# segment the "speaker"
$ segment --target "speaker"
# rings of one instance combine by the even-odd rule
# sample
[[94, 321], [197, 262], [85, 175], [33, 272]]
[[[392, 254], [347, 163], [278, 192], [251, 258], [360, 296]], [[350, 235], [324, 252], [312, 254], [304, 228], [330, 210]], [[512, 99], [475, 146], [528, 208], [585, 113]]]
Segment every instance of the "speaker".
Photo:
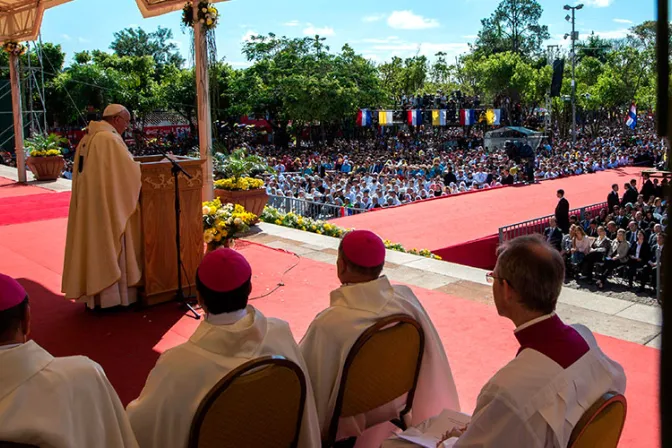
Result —
[[553, 63], [553, 74], [551, 88], [551, 97], [559, 97], [561, 91], [563, 79], [564, 71], [564, 59], [556, 59]]

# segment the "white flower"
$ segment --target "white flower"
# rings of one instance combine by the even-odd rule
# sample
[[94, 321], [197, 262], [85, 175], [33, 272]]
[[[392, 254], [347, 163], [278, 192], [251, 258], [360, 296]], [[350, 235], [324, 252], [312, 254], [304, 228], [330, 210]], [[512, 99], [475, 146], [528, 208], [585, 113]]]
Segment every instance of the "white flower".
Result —
[[228, 218], [226, 222], [226, 224], [230, 226], [231, 225], [233, 224], [233, 220], [232, 218]]
[[214, 237], [209, 231], [204, 238], [205, 242], [209, 244], [210, 243], [214, 240]]
[[236, 218], [234, 219], [234, 223], [236, 226], [240, 226], [242, 223], [242, 219], [238, 218]]
[[204, 19], [200, 19], [199, 23], [200, 22], [201, 23], [205, 23], [205, 20]]
[[203, 9], [202, 7], [202, 12], [205, 13], [209, 12], [208, 11], [208, 9], [204, 7]]
[[203, 206], [202, 211], [203, 215], [209, 215], [210, 211], [209, 207], [207, 206]]

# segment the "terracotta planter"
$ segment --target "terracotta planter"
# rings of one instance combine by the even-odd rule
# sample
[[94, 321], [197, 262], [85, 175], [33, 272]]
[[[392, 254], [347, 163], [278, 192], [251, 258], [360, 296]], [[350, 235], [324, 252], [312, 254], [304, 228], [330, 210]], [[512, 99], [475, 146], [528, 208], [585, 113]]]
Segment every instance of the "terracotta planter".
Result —
[[48, 180], [55, 180], [59, 178], [63, 169], [65, 162], [62, 156], [34, 157], [27, 157], [26, 163], [29, 168], [37, 180], [43, 181]]
[[240, 191], [233, 191], [217, 189], [214, 190], [215, 196], [220, 198], [220, 199], [223, 204], [227, 203], [238, 204], [242, 205], [247, 211], [259, 216], [260, 216], [264, 208], [268, 201], [268, 196], [264, 187], [259, 189]]

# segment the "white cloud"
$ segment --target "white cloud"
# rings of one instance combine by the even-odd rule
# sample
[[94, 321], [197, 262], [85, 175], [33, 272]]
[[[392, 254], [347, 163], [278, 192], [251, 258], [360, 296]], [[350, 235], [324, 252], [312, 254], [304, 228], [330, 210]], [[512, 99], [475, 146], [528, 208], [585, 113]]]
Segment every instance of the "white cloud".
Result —
[[632, 24], [633, 22], [633, 21], [626, 19], [614, 18], [616, 19], [613, 19], [614, 22], [619, 23], [628, 24]]
[[327, 36], [331, 36], [335, 35], [334, 29], [328, 26], [322, 27], [316, 27], [312, 24], [308, 23], [306, 28], [303, 31], [304, 35], [310, 36], [319, 35], [323, 37]]
[[290, 27], [296, 27], [300, 25], [300, 22], [297, 20], [292, 20], [290, 21], [282, 24], [285, 26]]
[[62, 34], [61, 37], [63, 39], [67, 41], [73, 40], [72, 39], [72, 37], [67, 34]]
[[365, 22], [376, 22], [381, 20], [385, 18], [386, 15], [384, 14], [375, 14], [367, 16], [366, 16], [362, 18], [362, 21]]
[[467, 39], [474, 39], [478, 38], [478, 35], [463, 35], [462, 38]]
[[92, 41], [90, 40], [82, 37], [78, 37], [78, 39], [77, 39], [79, 43], [89, 43]]
[[585, 4], [588, 6], [596, 7], [597, 8], [601, 8], [610, 6], [613, 2], [615, 0], [585, 0]]
[[392, 42], [400, 42], [400, 41], [399, 37], [395, 36], [389, 36], [386, 38], [366, 38], [361, 40], [360, 42], [366, 43], [379, 44], [384, 44]]
[[259, 33], [255, 31], [251, 30], [249, 30], [242, 36], [241, 41], [242, 42], [246, 42], [250, 41], [253, 36], [255, 36], [259, 35]]
[[[596, 31], [593, 33], [603, 39], [619, 39], [627, 37], [629, 31], [626, 27], [622, 29], [607, 31]], [[586, 33], [587, 36], [590, 33]]]
[[383, 59], [380, 56], [374, 53], [364, 53], [362, 56], [366, 59], [367, 59], [374, 62], [379, 62]]
[[422, 16], [414, 14], [411, 10], [404, 10], [402, 11], [395, 11], [387, 18], [387, 24], [391, 27], [397, 29], [412, 30], [434, 28], [441, 26], [438, 21], [439, 20], [426, 18]]

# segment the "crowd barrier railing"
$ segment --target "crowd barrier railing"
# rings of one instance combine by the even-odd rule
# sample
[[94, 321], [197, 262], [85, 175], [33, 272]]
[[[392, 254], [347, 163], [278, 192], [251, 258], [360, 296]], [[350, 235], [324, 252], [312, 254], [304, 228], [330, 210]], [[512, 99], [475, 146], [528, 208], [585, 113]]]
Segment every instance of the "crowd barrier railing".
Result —
[[[549, 219], [555, 215], [548, 215], [543, 217], [538, 218], [509, 225], [499, 228], [499, 240], [500, 244], [520, 236], [533, 234], [537, 233], [541, 234], [549, 224]], [[575, 209], [570, 210], [569, 215], [575, 215], [579, 217], [579, 220], [584, 220], [588, 216], [594, 217], [599, 214], [600, 210], [608, 207], [607, 201]]]
[[268, 205], [273, 207], [285, 213], [293, 212], [298, 215], [314, 219], [326, 220], [358, 214], [368, 211], [365, 209], [360, 209], [328, 204], [301, 199], [281, 196], [269, 195]]

